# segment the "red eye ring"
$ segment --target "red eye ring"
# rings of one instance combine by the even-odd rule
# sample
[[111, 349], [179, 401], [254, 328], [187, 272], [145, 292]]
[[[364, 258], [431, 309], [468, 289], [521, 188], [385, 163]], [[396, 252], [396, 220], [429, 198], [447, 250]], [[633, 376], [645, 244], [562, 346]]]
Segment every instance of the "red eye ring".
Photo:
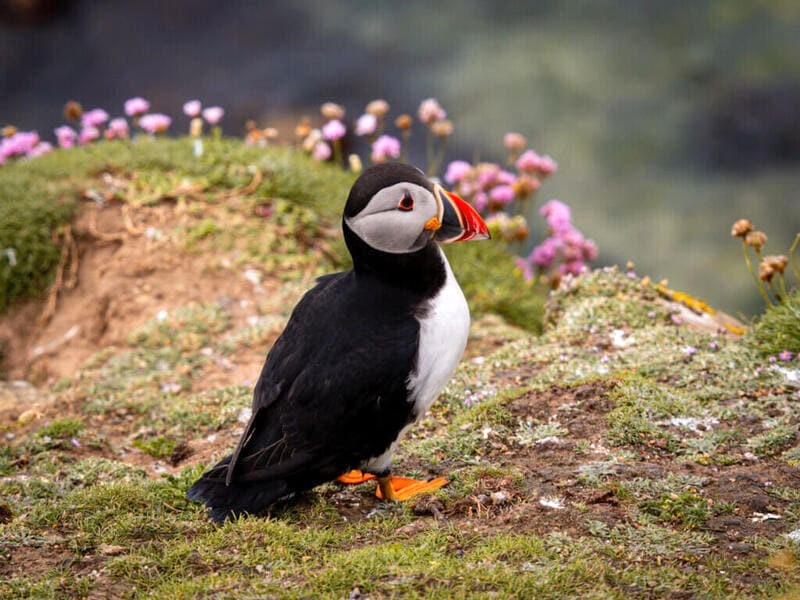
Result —
[[404, 211], [409, 211], [413, 210], [414, 206], [414, 197], [409, 193], [405, 193], [398, 205], [398, 209]]

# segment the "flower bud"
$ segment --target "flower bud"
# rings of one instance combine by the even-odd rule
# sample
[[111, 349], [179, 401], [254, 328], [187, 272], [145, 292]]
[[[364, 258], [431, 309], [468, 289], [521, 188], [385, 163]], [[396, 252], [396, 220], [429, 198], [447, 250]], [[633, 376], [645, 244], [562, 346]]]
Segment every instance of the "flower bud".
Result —
[[434, 135], [439, 138], [446, 138], [450, 136], [453, 132], [453, 126], [451, 121], [445, 119], [443, 120], [437, 121], [431, 124], [431, 130]]
[[413, 120], [411, 116], [407, 114], [400, 114], [395, 120], [395, 125], [398, 129], [402, 130], [406, 130], [410, 129], [413, 123]]
[[752, 231], [747, 233], [744, 239], [745, 243], [753, 248], [759, 252], [762, 247], [767, 241], [767, 236], [761, 231]]
[[323, 117], [329, 120], [339, 119], [339, 120], [343, 119], [345, 114], [345, 110], [342, 106], [332, 102], [326, 102], [321, 106], [320, 111]]
[[365, 113], [371, 114], [380, 119], [384, 117], [389, 111], [390, 107], [387, 101], [382, 99], [377, 99], [368, 103], [365, 109]]
[[504, 135], [503, 141], [506, 148], [515, 155], [519, 154], [524, 150], [527, 145], [527, 139], [521, 134], [513, 132], [509, 132]]
[[753, 230], [752, 223], [747, 219], [738, 219], [733, 225], [731, 231], [731, 235], [734, 237], [744, 237]]
[[63, 114], [65, 119], [73, 121], [79, 121], [83, 114], [83, 110], [81, 104], [75, 101], [70, 101], [65, 104], [63, 110]]
[[770, 266], [775, 273], [783, 274], [788, 264], [788, 258], [783, 255], [772, 255], [764, 257], [763, 261]]
[[300, 139], [304, 139], [308, 137], [312, 130], [312, 128], [309, 117], [303, 117], [300, 122], [296, 125], [295, 130], [295, 136]]
[[775, 273], [774, 268], [764, 259], [759, 266], [759, 277], [761, 281], [767, 282], [771, 281]]

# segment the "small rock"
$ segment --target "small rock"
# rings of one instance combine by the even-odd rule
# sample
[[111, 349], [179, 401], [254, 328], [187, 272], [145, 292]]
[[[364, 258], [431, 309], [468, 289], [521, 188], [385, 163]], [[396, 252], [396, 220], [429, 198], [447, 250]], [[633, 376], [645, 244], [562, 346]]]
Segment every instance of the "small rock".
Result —
[[738, 542], [729, 545], [728, 547], [730, 551], [740, 554], [747, 554], [753, 551], [754, 547], [753, 544], [744, 542]]
[[508, 495], [503, 491], [499, 491], [497, 492], [492, 492], [490, 497], [493, 504], [496, 505], [505, 505], [508, 501]]
[[105, 556], [117, 556], [123, 553], [125, 549], [121, 546], [117, 545], [101, 544], [98, 549], [99, 553]]

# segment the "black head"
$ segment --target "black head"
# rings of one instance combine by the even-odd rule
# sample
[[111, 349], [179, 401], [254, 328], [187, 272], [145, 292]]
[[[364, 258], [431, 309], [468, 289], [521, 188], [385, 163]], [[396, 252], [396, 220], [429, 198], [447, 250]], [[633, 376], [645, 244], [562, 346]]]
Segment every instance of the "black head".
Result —
[[429, 180], [421, 170], [410, 165], [399, 163], [384, 163], [367, 168], [352, 186], [343, 214], [343, 227], [347, 244], [357, 270], [400, 272], [407, 266], [412, 269], [419, 268], [418, 262], [442, 262], [433, 240], [445, 242], [488, 238], [488, 230], [474, 209], [461, 199]]

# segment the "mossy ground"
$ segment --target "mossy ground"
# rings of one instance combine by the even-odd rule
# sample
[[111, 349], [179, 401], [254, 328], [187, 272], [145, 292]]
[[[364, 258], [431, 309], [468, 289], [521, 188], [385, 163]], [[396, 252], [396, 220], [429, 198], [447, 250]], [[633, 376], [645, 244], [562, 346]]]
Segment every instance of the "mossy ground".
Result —
[[[253, 347], [264, 352], [312, 275], [339, 264], [335, 240], [326, 234], [335, 210], [319, 203], [330, 194], [338, 207], [349, 184], [349, 177], [331, 169], [331, 178], [311, 176], [305, 188], [303, 170], [320, 168], [279, 150], [265, 152], [236, 145], [220, 159], [175, 174], [176, 154], [190, 166], [186, 141], [143, 142], [152, 156], [133, 158], [127, 146], [108, 145], [136, 167], [115, 166], [125, 202], [185, 202], [190, 216], [174, 234], [175, 251], [239, 267], [254, 265], [278, 281], [283, 294], [253, 302], [253, 319], [239, 318], [237, 304], [214, 301], [187, 303], [131, 329], [119, 345], [105, 347], [71, 376], [45, 385], [50, 397], [32, 418], [3, 423], [8, 443], [0, 451], [0, 590], [1, 597], [305, 597], [342, 598], [357, 589], [368, 597], [696, 597], [739, 598], [791, 596], [800, 590], [797, 533], [800, 523], [797, 372], [770, 364], [746, 342], [676, 325], [672, 309], [652, 287], [608, 269], [566, 283], [549, 301], [546, 331], [538, 337], [490, 313], [498, 292], [476, 275], [472, 303], [485, 302], [486, 315], [476, 319], [465, 360], [431, 413], [408, 434], [397, 455], [396, 472], [425, 477], [445, 475], [451, 483], [434, 494], [399, 505], [383, 505], [373, 497], [373, 486], [323, 485], [262, 517], [245, 517], [217, 528], [184, 494], [203, 468], [232, 449], [247, 417], [252, 383], [212, 377]], [[291, 233], [312, 222], [333, 250], [325, 253]], [[459, 278], [480, 255], [477, 243], [452, 262]], [[254, 172], [246, 163], [263, 170], [262, 191], [231, 197], [227, 191], [252, 185]], [[96, 175], [109, 172], [111, 158], [85, 150]], [[174, 191], [195, 185], [203, 198], [171, 198]], [[252, 212], [265, 204], [282, 216], [270, 222]], [[291, 264], [278, 259], [300, 251]], [[104, 192], [116, 184], [92, 184]]]

